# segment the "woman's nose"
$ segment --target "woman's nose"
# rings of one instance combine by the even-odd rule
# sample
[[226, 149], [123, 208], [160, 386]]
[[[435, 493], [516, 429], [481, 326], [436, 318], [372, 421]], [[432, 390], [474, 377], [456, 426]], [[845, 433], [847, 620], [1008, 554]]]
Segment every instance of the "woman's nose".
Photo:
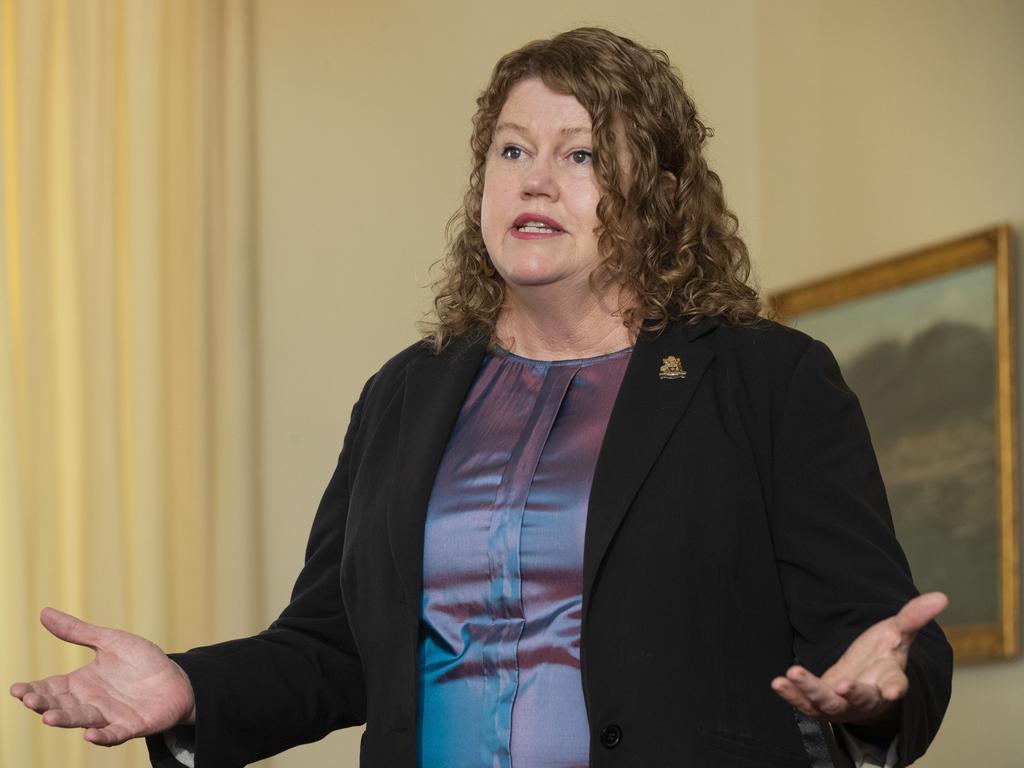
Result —
[[558, 195], [557, 181], [550, 161], [537, 158], [532, 162], [522, 178], [521, 191], [523, 197], [533, 197], [542, 196], [556, 199]]

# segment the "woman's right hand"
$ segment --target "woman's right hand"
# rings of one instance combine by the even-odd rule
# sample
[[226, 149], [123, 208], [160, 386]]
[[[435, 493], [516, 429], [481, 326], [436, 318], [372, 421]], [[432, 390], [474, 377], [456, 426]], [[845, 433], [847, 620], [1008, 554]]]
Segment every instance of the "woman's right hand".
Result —
[[156, 734], [178, 725], [194, 722], [194, 694], [187, 676], [158, 646], [142, 637], [118, 630], [95, 626], [53, 608], [44, 608], [40, 617], [42, 624], [55, 636], [68, 642], [92, 648], [96, 654], [92, 661], [69, 674], [52, 676], [41, 680], [11, 685], [10, 692], [28, 708], [42, 714], [42, 721], [49, 726], [85, 729], [84, 739], [98, 745], [113, 746], [133, 738]]

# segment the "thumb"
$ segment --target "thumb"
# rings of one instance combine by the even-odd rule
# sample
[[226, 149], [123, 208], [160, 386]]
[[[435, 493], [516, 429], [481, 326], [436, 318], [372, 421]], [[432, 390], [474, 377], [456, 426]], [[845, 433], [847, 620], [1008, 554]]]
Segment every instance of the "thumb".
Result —
[[47, 606], [41, 611], [40, 620], [46, 629], [61, 640], [96, 650], [101, 643], [103, 629], [69, 614]]
[[919, 596], [907, 602], [895, 617], [897, 626], [902, 635], [907, 636], [911, 639], [918, 631], [942, 612], [948, 606], [948, 597], [942, 592], [931, 592]]

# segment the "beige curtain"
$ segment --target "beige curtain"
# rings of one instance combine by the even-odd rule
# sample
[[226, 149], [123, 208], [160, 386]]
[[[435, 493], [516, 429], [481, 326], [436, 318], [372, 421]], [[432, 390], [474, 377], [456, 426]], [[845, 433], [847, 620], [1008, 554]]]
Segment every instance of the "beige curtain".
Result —
[[[3, 685], [77, 667], [90, 652], [65, 646], [49, 636], [36, 621], [40, 607], [51, 604], [98, 623], [130, 629], [174, 650], [255, 629], [258, 593], [254, 397], [250, 12], [247, 0], [0, 0], [0, 624], [0, 679]], [[86, 745], [79, 732], [47, 729], [11, 698], [0, 706], [0, 766], [136, 766], [145, 764], [141, 744], [107, 750]]]

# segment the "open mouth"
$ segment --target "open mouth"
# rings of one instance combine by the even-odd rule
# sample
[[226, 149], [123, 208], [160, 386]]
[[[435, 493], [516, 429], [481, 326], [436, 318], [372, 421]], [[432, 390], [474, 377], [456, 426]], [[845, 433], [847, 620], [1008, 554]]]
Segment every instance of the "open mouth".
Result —
[[549, 227], [545, 225], [531, 222], [515, 227], [519, 232], [530, 233], [550, 233], [561, 232], [562, 230], [555, 228]]
[[550, 218], [534, 214], [523, 214], [515, 219], [512, 229], [517, 233], [526, 234], [546, 235], [559, 234], [564, 231], [560, 226], [558, 222]]

